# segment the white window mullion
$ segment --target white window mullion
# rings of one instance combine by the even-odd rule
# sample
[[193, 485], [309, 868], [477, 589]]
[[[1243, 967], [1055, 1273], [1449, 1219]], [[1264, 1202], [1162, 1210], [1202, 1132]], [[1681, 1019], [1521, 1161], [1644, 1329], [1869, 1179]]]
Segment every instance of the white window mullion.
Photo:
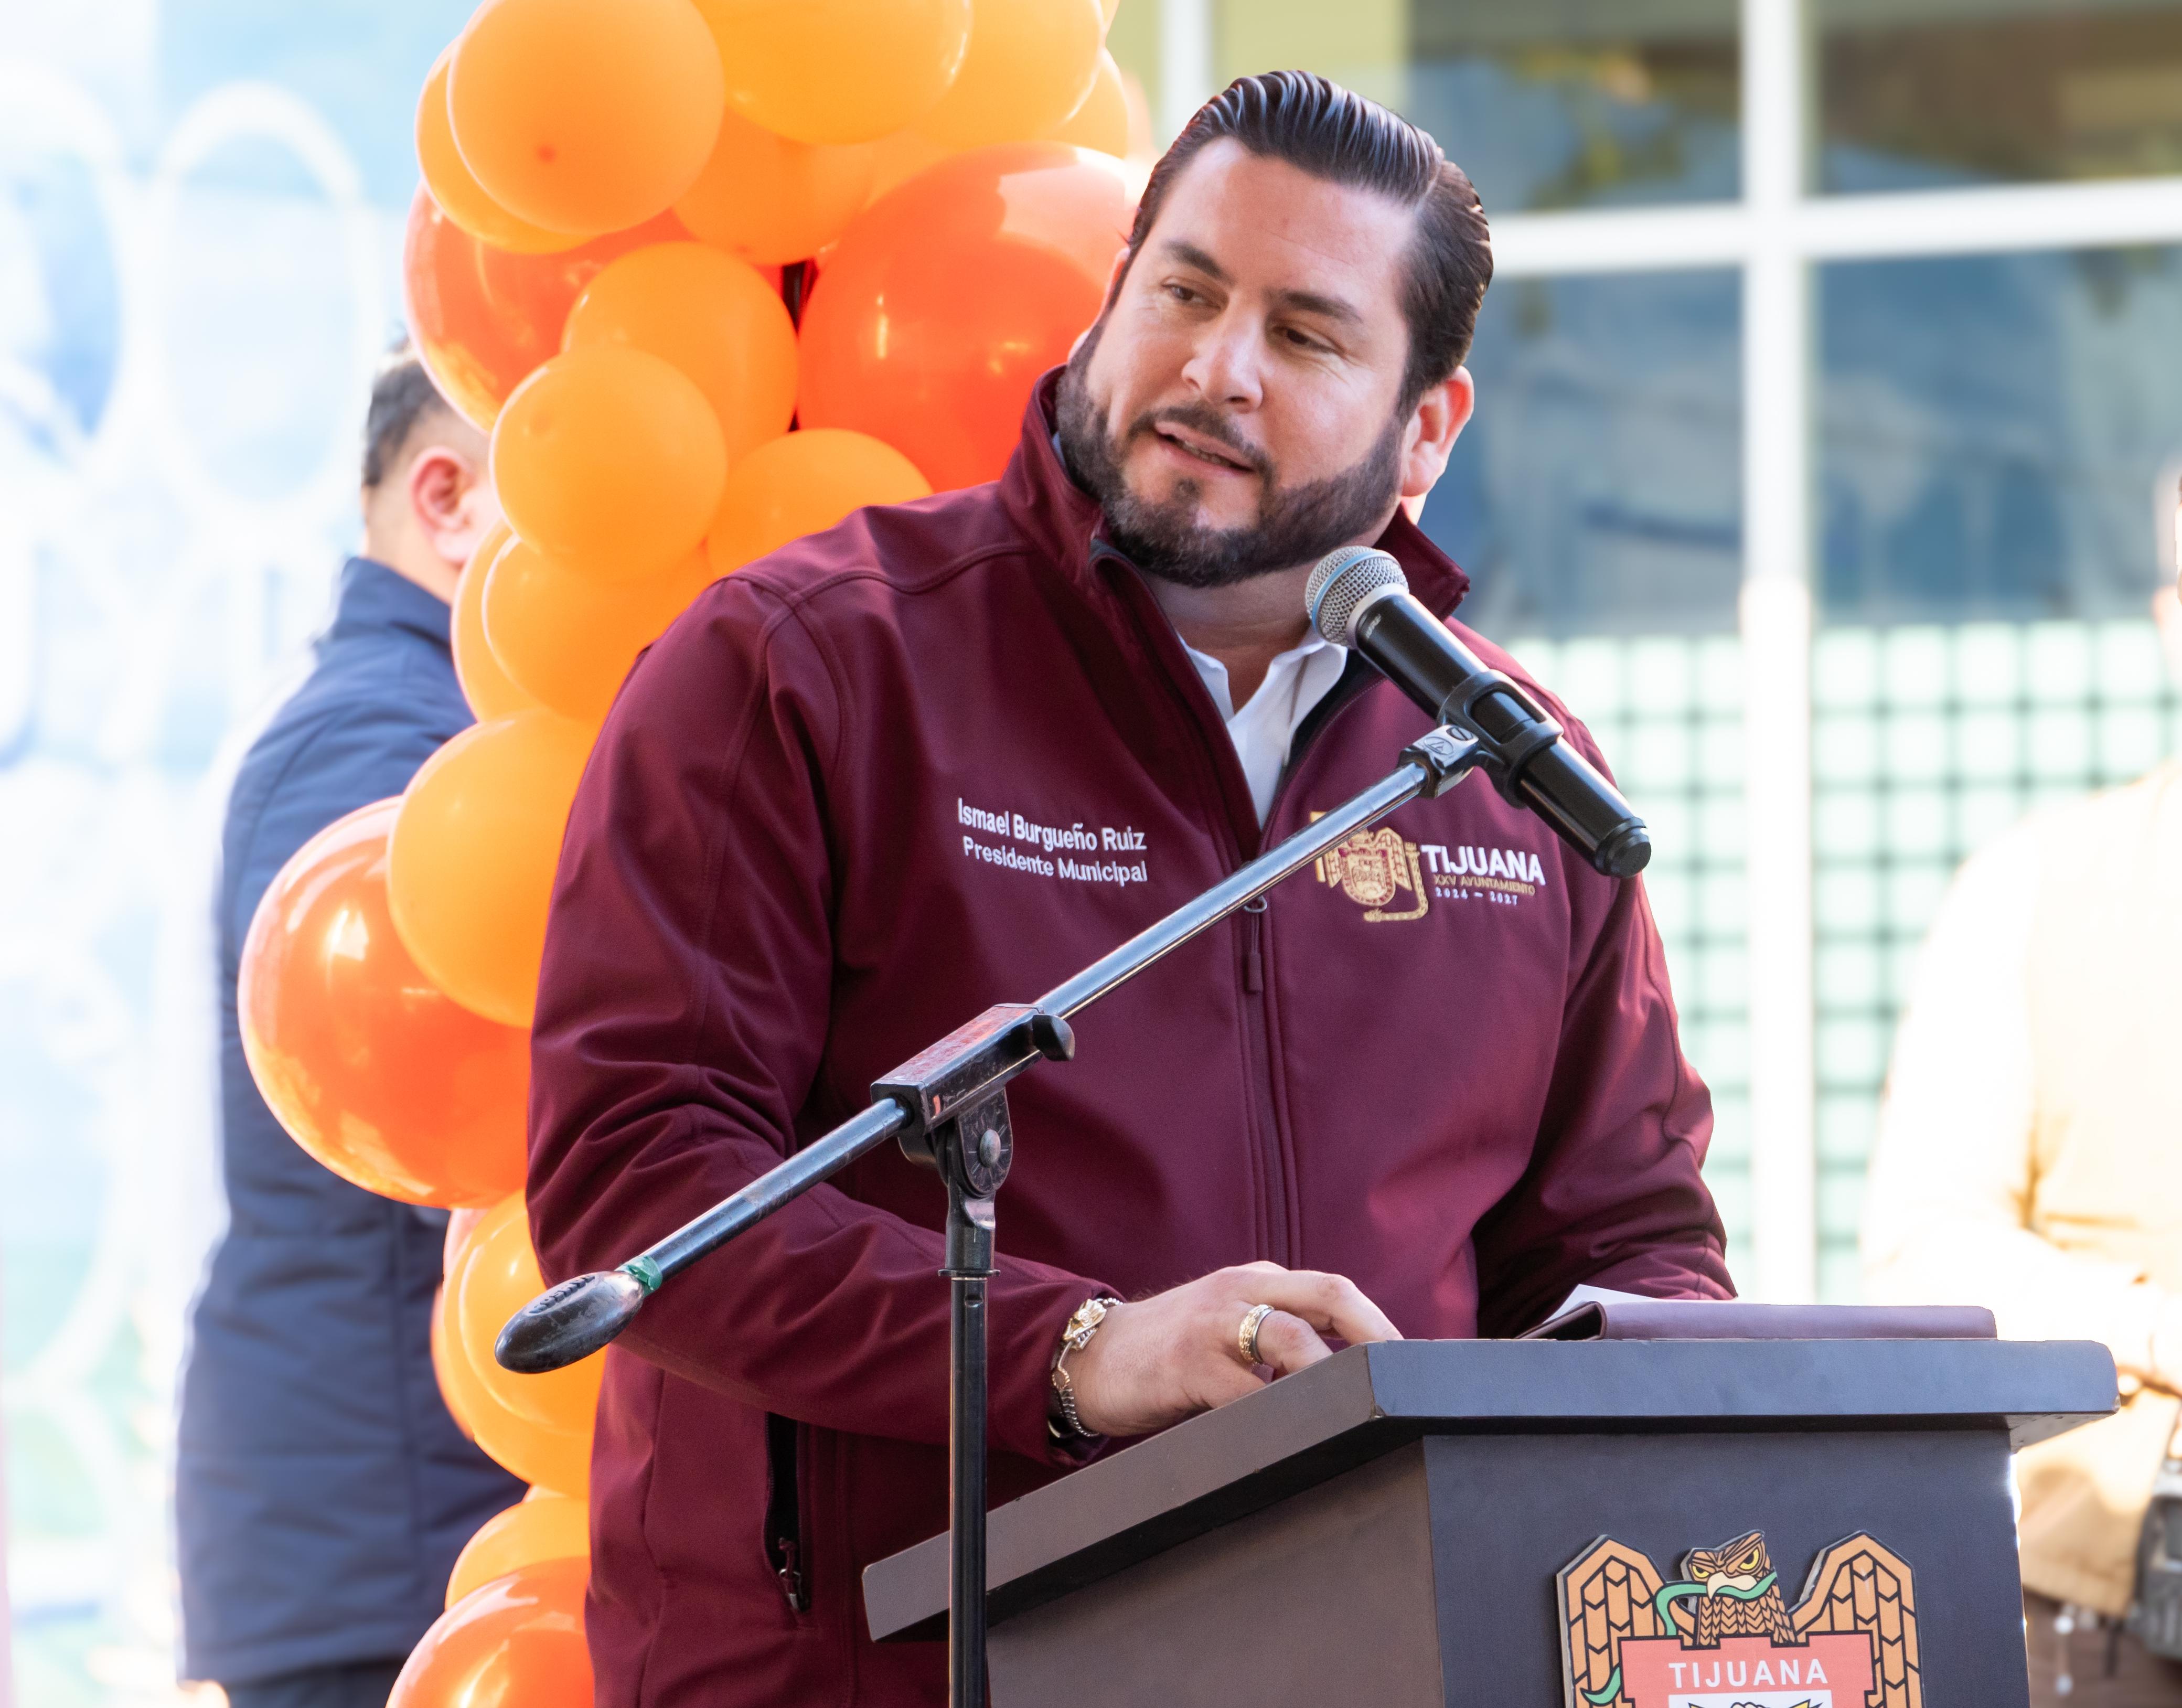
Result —
[[1742, 0], [1743, 186], [1748, 243], [1742, 305], [1744, 805], [1748, 968], [1753, 1261], [1740, 1267], [1745, 1289], [1763, 1299], [1795, 1302], [1815, 1296], [1817, 1248], [1814, 1114], [1809, 663], [1812, 448], [1810, 287], [1797, 223], [1806, 194], [1803, 39], [1799, 0]]
[[2005, 252], [2172, 242], [2182, 237], [2182, 176], [2164, 176], [2091, 182], [1984, 186], [1955, 189], [1808, 198], [1797, 212], [1796, 235], [1798, 248], [1810, 259], [1875, 259], [1928, 255]]
[[1495, 214], [1489, 208], [1495, 278], [1624, 273], [1741, 265], [1748, 248], [1748, 218], [1739, 203], [1701, 202], [1560, 213]]

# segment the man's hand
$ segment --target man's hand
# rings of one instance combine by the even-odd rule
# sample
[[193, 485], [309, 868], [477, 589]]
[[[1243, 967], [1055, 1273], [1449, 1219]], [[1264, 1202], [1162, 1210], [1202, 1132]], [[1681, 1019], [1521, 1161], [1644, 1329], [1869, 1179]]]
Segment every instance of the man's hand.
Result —
[[1238, 1337], [1246, 1314], [1259, 1303], [1275, 1306], [1260, 1327], [1256, 1345], [1264, 1365], [1278, 1375], [1299, 1371], [1332, 1356], [1321, 1332], [1354, 1344], [1402, 1339], [1387, 1317], [1346, 1278], [1321, 1272], [1290, 1271], [1267, 1261], [1221, 1270], [1143, 1301], [1112, 1306], [1085, 1348], [1069, 1355], [1066, 1366], [1083, 1427], [1094, 1434], [1118, 1437], [1142, 1436], [1254, 1391], [1266, 1380], [1243, 1360]]

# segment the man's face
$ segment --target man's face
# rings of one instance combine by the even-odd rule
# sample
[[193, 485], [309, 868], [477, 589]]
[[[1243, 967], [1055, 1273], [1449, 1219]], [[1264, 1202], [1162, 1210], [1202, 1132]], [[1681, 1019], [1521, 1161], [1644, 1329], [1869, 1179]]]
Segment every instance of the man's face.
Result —
[[1376, 537], [1412, 479], [1417, 412], [1397, 415], [1409, 342], [1399, 299], [1415, 216], [1371, 191], [1331, 184], [1225, 140], [1205, 147], [1177, 177], [1108, 312], [1072, 361], [1061, 388], [1057, 423], [1071, 471], [1100, 500], [1116, 543], [1148, 572], [1192, 585], [1216, 585], [1307, 563], [1344, 543]]

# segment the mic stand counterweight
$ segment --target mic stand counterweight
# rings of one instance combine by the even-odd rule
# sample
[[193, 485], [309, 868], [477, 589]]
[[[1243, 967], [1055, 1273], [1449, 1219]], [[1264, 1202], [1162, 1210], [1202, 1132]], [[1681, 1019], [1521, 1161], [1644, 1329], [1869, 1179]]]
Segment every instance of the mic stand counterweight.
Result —
[[496, 1344], [496, 1359], [508, 1370], [531, 1374], [561, 1367], [605, 1346], [667, 1279], [893, 1136], [910, 1158], [939, 1173], [948, 1191], [944, 1277], [951, 1285], [950, 1708], [986, 1708], [987, 1284], [994, 1271], [994, 1199], [1013, 1159], [1005, 1084], [1042, 1059], [1067, 1061], [1075, 1052], [1068, 1018], [1412, 798], [1443, 794], [1479, 762], [1479, 746], [1470, 737], [1443, 726], [1404, 750], [1397, 770], [1243, 867], [1030, 1005], [997, 1004], [874, 1084], [872, 1105], [615, 1270], [574, 1278], [542, 1293], [509, 1320]]

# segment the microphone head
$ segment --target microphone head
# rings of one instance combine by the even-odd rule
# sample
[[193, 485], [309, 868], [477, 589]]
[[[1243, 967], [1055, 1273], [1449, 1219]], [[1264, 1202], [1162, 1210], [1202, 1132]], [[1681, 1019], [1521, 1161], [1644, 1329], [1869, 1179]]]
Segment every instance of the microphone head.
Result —
[[1355, 620], [1374, 596], [1390, 590], [1406, 591], [1406, 579], [1398, 562], [1390, 555], [1374, 547], [1354, 546], [1338, 549], [1322, 558], [1312, 570], [1306, 588], [1306, 614], [1315, 630], [1330, 643], [1349, 646]]

